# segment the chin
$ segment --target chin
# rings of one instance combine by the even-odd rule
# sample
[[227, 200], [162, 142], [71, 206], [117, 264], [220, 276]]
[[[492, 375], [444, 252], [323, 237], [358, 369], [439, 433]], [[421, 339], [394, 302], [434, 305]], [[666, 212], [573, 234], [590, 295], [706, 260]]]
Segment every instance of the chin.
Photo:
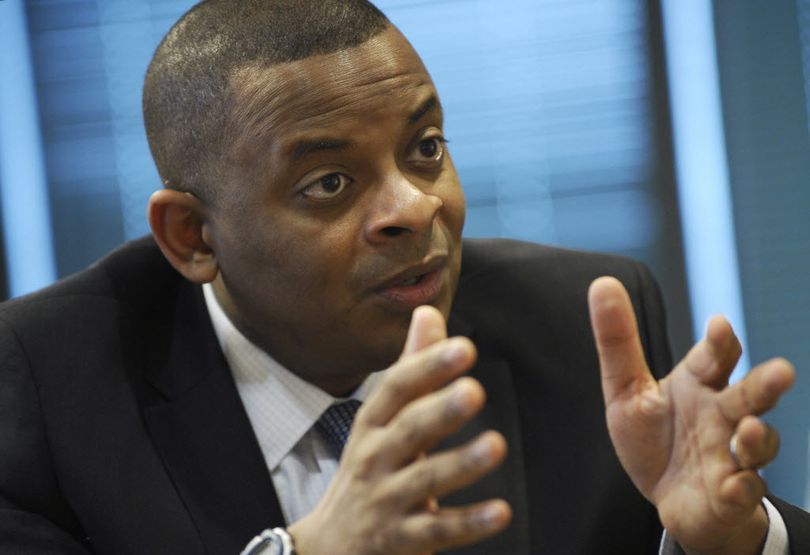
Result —
[[366, 345], [367, 363], [365, 365], [366, 369], [371, 372], [382, 370], [390, 366], [397, 361], [401, 354], [406, 340], [408, 328], [410, 323], [410, 317], [400, 322], [386, 333], [382, 334], [377, 334], [371, 341], [365, 340]]

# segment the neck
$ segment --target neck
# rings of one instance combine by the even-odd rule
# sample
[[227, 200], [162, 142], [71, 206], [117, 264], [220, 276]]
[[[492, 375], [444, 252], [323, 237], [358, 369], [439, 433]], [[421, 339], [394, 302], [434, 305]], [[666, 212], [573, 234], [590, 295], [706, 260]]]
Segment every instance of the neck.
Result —
[[356, 390], [372, 372], [384, 369], [397, 358], [388, 356], [380, 359], [380, 353], [373, 353], [368, 350], [349, 345], [347, 341], [321, 341], [315, 344], [294, 333], [293, 326], [285, 325], [274, 326], [269, 324], [262, 330], [257, 330], [240, 317], [240, 312], [234, 309], [231, 299], [219, 279], [213, 282], [213, 293], [217, 304], [234, 327], [252, 343], [267, 353], [277, 362], [286, 369], [302, 379], [335, 397], [346, 397]]

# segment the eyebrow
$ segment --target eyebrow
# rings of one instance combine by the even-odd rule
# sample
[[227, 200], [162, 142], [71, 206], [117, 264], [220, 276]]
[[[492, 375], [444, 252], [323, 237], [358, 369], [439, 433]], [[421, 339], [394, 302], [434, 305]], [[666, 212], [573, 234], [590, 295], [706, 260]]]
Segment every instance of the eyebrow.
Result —
[[317, 139], [303, 140], [296, 142], [292, 150], [292, 159], [296, 161], [311, 153], [323, 151], [335, 151], [346, 150], [355, 146], [356, 142], [349, 140], [325, 138], [315, 138]]
[[[291, 156], [293, 161], [297, 161], [310, 154], [323, 151], [337, 151], [346, 150], [356, 146], [356, 142], [351, 140], [328, 138], [315, 138], [313, 139], [307, 139], [296, 142], [293, 147]], [[417, 108], [407, 115], [407, 119], [408, 123], [412, 124], [417, 122], [428, 113], [438, 107], [438, 99], [436, 95], [433, 95], [427, 99]]]
[[407, 121], [412, 124], [416, 122], [429, 112], [434, 109], [438, 106], [438, 99], [436, 95], [433, 95], [425, 101], [416, 109], [407, 116]]

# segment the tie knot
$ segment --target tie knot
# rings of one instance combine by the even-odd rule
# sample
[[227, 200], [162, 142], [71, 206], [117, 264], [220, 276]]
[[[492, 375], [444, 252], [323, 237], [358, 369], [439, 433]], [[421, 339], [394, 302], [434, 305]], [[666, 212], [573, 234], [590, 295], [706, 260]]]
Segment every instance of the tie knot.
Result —
[[351, 399], [346, 401], [331, 405], [321, 416], [314, 426], [322, 435], [332, 449], [339, 460], [348, 437], [355, 415], [361, 404], [361, 402], [355, 399]]

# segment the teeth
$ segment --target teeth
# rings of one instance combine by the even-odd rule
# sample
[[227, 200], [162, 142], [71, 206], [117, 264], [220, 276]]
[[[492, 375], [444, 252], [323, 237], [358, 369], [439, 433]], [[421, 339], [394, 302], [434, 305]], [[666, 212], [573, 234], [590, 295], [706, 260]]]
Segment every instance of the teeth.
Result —
[[408, 286], [412, 285], [416, 283], [420, 280], [421, 276], [418, 276], [407, 279], [398, 282], [398, 285], [404, 286]]

